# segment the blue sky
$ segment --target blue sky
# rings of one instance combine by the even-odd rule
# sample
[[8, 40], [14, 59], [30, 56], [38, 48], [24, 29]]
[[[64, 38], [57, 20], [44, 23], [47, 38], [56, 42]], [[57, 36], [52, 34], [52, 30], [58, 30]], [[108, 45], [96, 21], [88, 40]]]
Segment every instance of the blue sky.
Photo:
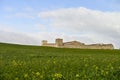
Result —
[[[1, 23], [6, 23], [7, 20], [7, 24], [13, 25], [14, 22], [19, 23], [17, 24], [31, 23], [33, 24], [38, 22], [38, 24], [41, 20], [38, 18], [36, 16], [38, 12], [52, 10], [54, 10], [62, 8], [70, 8], [85, 7], [91, 9], [97, 10], [108, 11], [120, 11], [120, 9], [119, 2], [116, 0], [63, 0], [65, 1], [57, 0], [0, 0], [1, 20], [0, 18]], [[14, 18], [11, 19], [13, 20], [5, 18], [5, 16], [10, 16], [11, 14], [11, 16], [15, 14], [16, 13], [26, 13], [26, 12], [36, 17], [35, 20], [34, 21], [29, 19], [23, 18], [19, 18], [19, 19], [14, 17]], [[28, 8], [32, 10], [30, 12], [28, 9], [28, 11], [24, 9]], [[15, 24], [14, 26], [16, 26]]]
[[[120, 28], [119, 25], [119, 23], [113, 22], [118, 18], [119, 21], [120, 5], [120, 1], [118, 0], [62, 0], [64, 1], [58, 0], [0, 0], [0, 30], [2, 31], [11, 32], [28, 35], [32, 37], [34, 36], [37, 40], [47, 39], [51, 41], [53, 41], [52, 37], [53, 38], [56, 38], [57, 36], [65, 39], [66, 41], [71, 40], [74, 38], [80, 41], [85, 41], [87, 43], [105, 43], [112, 43], [119, 47], [118, 45], [119, 43], [115, 40], [112, 39], [117, 36], [118, 39], [119, 34], [120, 33], [116, 30]], [[103, 34], [107, 36], [102, 37], [104, 35], [100, 33], [106, 31], [102, 28], [101, 30], [101, 27], [100, 29], [101, 31], [96, 31], [99, 29], [94, 27], [90, 28], [93, 30], [89, 31], [85, 29], [89, 27], [89, 26], [82, 28], [81, 27], [81, 26], [76, 25], [72, 25], [76, 27], [69, 26], [69, 30], [68, 27], [68, 23], [72, 22], [70, 21], [64, 21], [66, 18], [67, 19], [71, 18], [75, 21], [73, 18], [73, 17], [77, 15], [78, 17], [81, 16], [77, 14], [79, 14], [79, 11], [81, 15], [83, 15], [80, 11], [81, 11], [89, 14], [93, 14], [89, 16], [97, 15], [96, 14], [100, 15], [104, 16], [104, 13], [110, 15], [114, 16], [110, 18], [111, 19], [114, 18], [114, 21], [108, 21], [106, 22], [105, 26], [106, 25], [110, 22], [112, 22], [116, 25], [115, 29], [113, 29], [112, 24], [110, 26], [110, 31], [108, 26], [108, 32], [114, 30], [113, 32], [113, 34], [106, 34], [108, 33]], [[111, 39], [107, 41], [101, 40], [92, 40], [91, 38], [98, 36], [98, 35], [101, 36], [100, 38], [109, 37]], [[85, 13], [84, 15], [84, 19], [86, 20], [82, 20], [84, 23], [87, 19], [88, 20], [85, 16], [87, 15]], [[94, 24], [92, 25], [96, 26], [103, 27], [103, 25], [101, 26], [100, 26], [102, 23], [98, 25]], [[108, 20], [109, 18], [106, 14], [106, 20]], [[81, 37], [82, 35], [82, 37], [85, 35], [84, 39], [82, 40]], [[62, 22], [59, 21], [63, 21], [66, 22], [62, 24], [60, 23]], [[62, 14], [66, 14], [71, 15], [71, 16], [64, 15]], [[61, 28], [60, 25], [65, 27], [66, 28]], [[72, 24], [78, 24], [81, 22], [76, 23], [76, 22]], [[93, 18], [94, 17], [90, 17], [92, 21]], [[76, 31], [79, 29], [81, 29], [81, 31]], [[70, 14], [69, 14], [69, 10], [72, 13]], [[96, 32], [99, 32], [97, 36], [96, 33]], [[58, 14], [58, 12], [61, 12], [61, 14]], [[92, 22], [88, 22], [91, 24], [92, 24]], [[118, 35], [113, 35], [117, 33]], [[41, 37], [36, 37], [38, 36], [43, 36]], [[54, 13], [54, 16], [51, 14]], [[64, 17], [64, 19], [62, 18], [60, 17]], [[94, 16], [95, 18], [97, 17], [95, 16]], [[95, 21], [97, 20], [95, 19], [94, 19]], [[65, 12], [67, 11], [68, 13]], [[116, 15], [111, 15], [114, 14]], [[62, 30], [65, 29], [67, 30]], [[91, 34], [90, 36], [88, 35]], [[114, 36], [113, 38], [111, 37]], [[72, 34], [72, 38], [71, 36]]]
[[[57, 10], [55, 9], [66, 8], [70, 8], [85, 7], [91, 9], [105, 11], [120, 11], [119, 4], [117, 0], [63, 0], [65, 1], [57, 0], [1, 0], [0, 3], [1, 16], [0, 23], [4, 25], [4, 24], [8, 26], [10, 25], [13, 28], [20, 30], [24, 32], [25, 31], [36, 31], [36, 29], [34, 29], [33, 25], [39, 23], [44, 24], [48, 24], [44, 22], [44, 21], [37, 17], [37, 13], [44, 11]], [[35, 17], [35, 19], [32, 19], [24, 17], [18, 17], [20, 18], [13, 17], [11, 16], [13, 16], [18, 13], [22, 13], [20, 14], [24, 13], [29, 14], [31, 16]], [[5, 18], [7, 17], [12, 17], [12, 18]]]

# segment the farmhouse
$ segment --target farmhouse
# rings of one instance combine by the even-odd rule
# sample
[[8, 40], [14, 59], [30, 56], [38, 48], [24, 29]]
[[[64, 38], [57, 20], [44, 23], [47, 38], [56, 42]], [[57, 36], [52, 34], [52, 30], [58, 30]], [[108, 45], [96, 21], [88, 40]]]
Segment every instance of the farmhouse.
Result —
[[74, 48], [87, 49], [114, 49], [114, 46], [111, 44], [91, 44], [87, 45], [84, 43], [83, 43], [76, 41], [64, 42], [62, 41], [64, 40], [59, 38], [55, 40], [55, 43], [48, 43], [47, 40], [43, 40], [42, 42], [42, 46], [48, 46], [52, 47], [65, 48]]

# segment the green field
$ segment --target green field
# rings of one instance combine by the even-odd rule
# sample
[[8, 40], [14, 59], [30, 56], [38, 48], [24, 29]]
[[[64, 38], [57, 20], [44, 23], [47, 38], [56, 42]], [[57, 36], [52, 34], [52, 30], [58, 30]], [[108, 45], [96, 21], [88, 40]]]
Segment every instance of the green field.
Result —
[[69, 49], [45, 47], [35, 46], [26, 46], [18, 45], [6, 44], [0, 43], [0, 80], [120, 80], [120, 50], [96, 50], [78, 49]]

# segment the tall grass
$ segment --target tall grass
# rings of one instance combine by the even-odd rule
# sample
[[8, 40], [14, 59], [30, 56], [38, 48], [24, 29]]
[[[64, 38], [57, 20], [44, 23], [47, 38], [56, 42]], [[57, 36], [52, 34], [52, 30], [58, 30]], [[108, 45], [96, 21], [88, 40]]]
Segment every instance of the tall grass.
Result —
[[94, 50], [84, 49], [80, 49], [54, 48], [48, 47], [32, 46], [14, 45], [6, 44], [2, 44], [1, 42], [0, 47], [0, 80], [120, 80], [120, 50]]

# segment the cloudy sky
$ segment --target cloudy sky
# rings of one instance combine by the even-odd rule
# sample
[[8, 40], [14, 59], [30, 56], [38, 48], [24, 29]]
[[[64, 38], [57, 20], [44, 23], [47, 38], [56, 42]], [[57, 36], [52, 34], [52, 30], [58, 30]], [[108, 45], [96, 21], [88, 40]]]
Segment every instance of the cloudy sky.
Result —
[[56, 38], [63, 38], [65, 42], [66, 41], [76, 40], [87, 44], [98, 43], [110, 43], [114, 44], [115, 48], [120, 48], [120, 1], [118, 0], [0, 0], [0, 42], [17, 43], [21, 44], [25, 44], [40, 45], [41, 40], [47, 40], [50, 42], [54, 42], [55, 37]]

